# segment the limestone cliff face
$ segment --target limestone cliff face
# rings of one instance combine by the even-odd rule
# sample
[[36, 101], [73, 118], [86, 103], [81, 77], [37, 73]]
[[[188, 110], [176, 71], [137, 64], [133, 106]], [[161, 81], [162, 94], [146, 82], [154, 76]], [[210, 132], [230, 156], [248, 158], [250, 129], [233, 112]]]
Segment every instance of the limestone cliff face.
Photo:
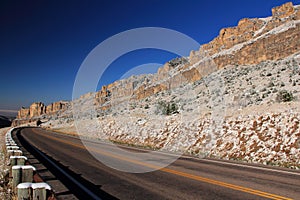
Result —
[[29, 116], [29, 112], [30, 114], [29, 108], [26, 108], [22, 107], [18, 112], [17, 119], [18, 119], [28, 118]]
[[58, 111], [66, 109], [66, 107], [68, 104], [68, 102], [58, 101], [60, 102], [55, 102], [49, 105], [44, 108], [45, 110], [45, 112], [44, 113], [49, 115], [57, 113]]
[[273, 17], [282, 18], [288, 17], [294, 14], [295, 9], [294, 8], [292, 3], [291, 2], [287, 2], [289, 3], [284, 4], [281, 6], [276, 7], [272, 9], [272, 15]]
[[207, 44], [202, 45], [198, 51], [191, 51], [189, 58], [175, 59], [168, 62], [159, 69], [157, 73], [150, 77], [140, 77], [134, 80], [129, 79], [118, 81], [103, 88], [96, 94], [96, 102], [103, 104], [109, 100], [108, 92], [115, 97], [131, 97], [135, 99], [142, 99], [168, 89], [172, 89], [188, 83], [194, 82], [215, 71], [228, 65], [245, 65], [256, 64], [268, 60], [276, 60], [284, 58], [300, 51], [300, 8], [295, 8], [292, 3], [287, 3], [283, 5], [272, 9], [272, 16], [267, 18], [241, 19], [236, 27], [224, 28], [220, 31], [220, 35]]
[[[123, 80], [119, 80], [115, 82], [103, 87], [95, 93], [90, 93], [82, 96], [81, 99], [90, 98], [93, 94], [94, 100], [94, 105], [103, 110], [110, 108], [114, 102], [118, 102], [127, 101], [131, 99], [140, 100], [156, 94], [163, 91], [180, 87], [186, 84], [195, 82], [217, 70], [229, 65], [248, 65], [257, 64], [267, 60], [278, 60], [299, 52], [300, 44], [300, 6], [295, 6], [291, 3], [287, 3], [272, 9], [272, 16], [265, 18], [241, 19], [236, 27], [225, 28], [221, 29], [219, 35], [210, 42], [201, 46], [199, 50], [191, 51], [189, 57], [173, 59], [159, 68], [156, 74], [135, 76]], [[16, 120], [38, 118], [44, 115], [50, 116], [66, 109], [69, 102], [56, 102], [46, 106], [41, 103], [34, 103], [28, 108], [24, 108], [20, 109]]]
[[157, 84], [157, 85], [149, 87], [148, 87], [145, 85], [143, 85], [136, 90], [135, 91], [134, 96], [135, 94], [136, 99], [142, 99], [147, 97], [152, 96], [152, 95], [162, 91], [167, 90], [167, 86], [163, 84]]
[[38, 116], [39, 116], [45, 113], [46, 109], [45, 105], [41, 102], [36, 102], [38, 103], [34, 103], [30, 106], [29, 110], [29, 114], [30, 118], [32, 118]]
[[224, 67], [227, 65], [238, 65], [257, 64], [263, 61], [270, 60], [276, 60], [284, 58], [299, 51], [300, 45], [300, 8], [295, 8], [291, 2], [290, 2], [272, 9], [272, 17], [261, 19], [256, 18], [254, 19], [244, 19], [240, 20], [237, 27], [227, 28], [222, 29], [218, 37], [217, 37], [207, 44], [201, 46], [200, 50], [197, 52], [191, 52], [190, 59], [193, 64], [199, 61], [198, 55], [202, 52], [204, 52], [212, 57], [218, 68]]
[[60, 102], [56, 102], [49, 104], [51, 105], [46, 106], [41, 102], [36, 102], [31, 104], [29, 108], [26, 108], [22, 107], [18, 112], [17, 118], [14, 120], [12, 124], [13, 126], [17, 126], [25, 123], [29, 123], [35, 121], [36, 121], [42, 118], [42, 116], [45, 116], [45, 118], [49, 117], [52, 115], [54, 115], [66, 109], [69, 102], [63, 101], [58, 101]]

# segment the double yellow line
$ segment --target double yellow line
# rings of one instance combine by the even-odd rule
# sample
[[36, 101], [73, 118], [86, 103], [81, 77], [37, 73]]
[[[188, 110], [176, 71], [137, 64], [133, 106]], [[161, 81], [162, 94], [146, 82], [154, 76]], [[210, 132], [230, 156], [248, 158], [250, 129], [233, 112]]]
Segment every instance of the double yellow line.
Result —
[[[89, 147], [91, 148], [88, 148], [97, 153], [117, 159], [136, 164], [150, 168], [158, 170], [190, 179], [199, 181], [215, 185], [247, 193], [263, 197], [276, 200], [291, 200], [293, 199], [289, 198], [269, 193], [258, 190], [256, 190], [249, 188], [236, 185], [224, 182], [211, 179], [187, 173], [180, 171], [167, 168], [161, 168], [158, 166], [146, 163], [145, 163], [135, 160], [107, 152], [99, 150], [100, 149]], [[32, 131], [43, 136], [53, 140], [55, 140], [68, 145], [83, 149], [87, 149], [85, 147], [79, 144], [72, 143], [72, 142], [61, 139], [51, 136], [48, 134], [41, 134], [33, 129], [32, 130]]]

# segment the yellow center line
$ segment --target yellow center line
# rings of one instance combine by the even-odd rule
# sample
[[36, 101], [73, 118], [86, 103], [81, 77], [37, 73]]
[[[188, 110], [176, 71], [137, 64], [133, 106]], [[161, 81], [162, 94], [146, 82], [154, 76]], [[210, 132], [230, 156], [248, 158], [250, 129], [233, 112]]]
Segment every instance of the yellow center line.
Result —
[[[278, 200], [291, 200], [293, 199], [289, 198], [270, 193], [265, 192], [241, 186], [228, 183], [211, 179], [199, 176], [168, 168], [161, 168], [158, 166], [147, 163], [146, 163], [121, 156], [111, 153], [99, 150], [98, 148], [90, 147], [89, 148], [94, 152], [99, 153], [106, 156], [132, 163], [158, 170], [172, 174], [191, 179], [223, 187], [229, 188], [235, 190], [244, 192], [271, 199]], [[68, 145], [83, 149], [87, 149], [85, 147], [80, 144], [76, 144], [72, 142], [61, 139], [51, 136], [48, 134], [41, 134], [33, 129], [32, 130], [32, 131], [47, 138], [61, 142]]]

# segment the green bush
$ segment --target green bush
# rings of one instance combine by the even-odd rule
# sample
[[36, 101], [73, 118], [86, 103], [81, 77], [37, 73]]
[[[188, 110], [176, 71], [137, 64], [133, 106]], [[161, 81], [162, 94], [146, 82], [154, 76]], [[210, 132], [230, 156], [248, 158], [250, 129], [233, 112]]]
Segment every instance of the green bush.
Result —
[[169, 115], [177, 113], [179, 113], [178, 110], [179, 109], [176, 103], [172, 101], [170, 102], [163, 101], [159, 101], [157, 104], [156, 108], [156, 112], [154, 113], [158, 114]]
[[293, 100], [294, 98], [292, 93], [285, 90], [282, 90], [278, 92], [276, 98], [277, 101], [280, 102], [289, 102]]

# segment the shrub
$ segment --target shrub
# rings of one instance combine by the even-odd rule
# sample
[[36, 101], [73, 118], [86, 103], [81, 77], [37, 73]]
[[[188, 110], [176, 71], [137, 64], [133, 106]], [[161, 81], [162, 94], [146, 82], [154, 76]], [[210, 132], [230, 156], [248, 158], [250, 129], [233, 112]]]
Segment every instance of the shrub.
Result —
[[178, 113], [178, 107], [176, 103], [172, 101], [170, 102], [163, 101], [159, 101], [157, 104], [156, 110], [155, 113], [158, 114], [169, 115], [173, 114]]
[[186, 58], [182, 57], [178, 58], [175, 58], [168, 62], [170, 66], [175, 67], [179, 65], [187, 63], [188, 61]]
[[294, 98], [292, 93], [285, 90], [282, 90], [278, 92], [276, 98], [277, 101], [280, 102], [289, 102], [293, 100]]

